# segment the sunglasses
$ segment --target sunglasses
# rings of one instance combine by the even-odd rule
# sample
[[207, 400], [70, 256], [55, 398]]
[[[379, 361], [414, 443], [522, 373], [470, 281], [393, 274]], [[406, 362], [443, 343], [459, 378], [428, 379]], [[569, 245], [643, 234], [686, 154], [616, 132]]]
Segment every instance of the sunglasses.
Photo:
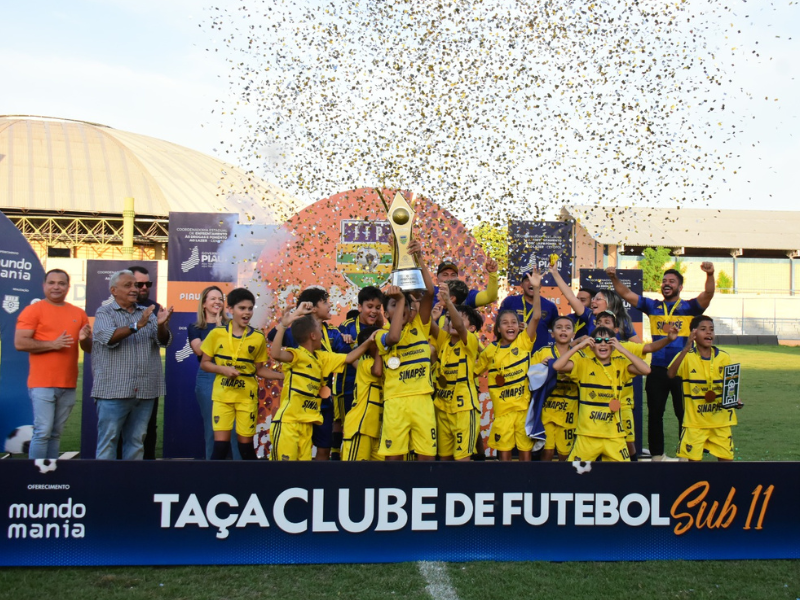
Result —
[[149, 288], [148, 289], [152, 287], [153, 283], [152, 281], [147, 281], [149, 282], [135, 282], [135, 287], [141, 289], [145, 287]]
[[595, 338], [594, 339], [595, 343], [599, 344], [602, 343], [609, 344], [611, 339], [612, 338], [603, 338], [597, 337]]

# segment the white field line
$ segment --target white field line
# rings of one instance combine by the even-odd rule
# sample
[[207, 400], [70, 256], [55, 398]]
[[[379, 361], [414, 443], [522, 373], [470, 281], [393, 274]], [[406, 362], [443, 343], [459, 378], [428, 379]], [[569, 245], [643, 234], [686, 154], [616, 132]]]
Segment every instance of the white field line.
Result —
[[453, 587], [447, 571], [446, 563], [438, 561], [418, 561], [418, 567], [421, 574], [427, 583], [426, 590], [434, 600], [459, 600], [457, 593]]

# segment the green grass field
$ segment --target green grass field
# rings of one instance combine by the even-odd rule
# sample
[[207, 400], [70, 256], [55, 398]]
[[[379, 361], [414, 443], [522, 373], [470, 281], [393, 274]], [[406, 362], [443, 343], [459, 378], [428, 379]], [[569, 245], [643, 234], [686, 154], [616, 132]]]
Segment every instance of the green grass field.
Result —
[[[707, 561], [697, 562], [595, 563], [448, 563], [444, 568], [450, 587], [447, 595], [429, 585], [418, 564], [218, 567], [142, 567], [54, 569], [28, 568], [0, 569], [0, 599], [19, 600], [46, 597], [116, 599], [185, 598], [194, 600], [218, 598], [301, 598], [305, 600], [343, 598], [459, 598], [463, 600], [570, 597], [598, 600], [623, 598], [800, 599], [800, 561]], [[735, 362], [742, 362], [742, 398], [746, 406], [739, 414], [739, 425], [734, 431], [737, 461], [800, 460], [800, 348], [776, 347], [727, 347]], [[76, 411], [65, 432], [61, 450], [80, 450], [80, 420]], [[664, 429], [669, 436], [675, 420], [668, 409]]]

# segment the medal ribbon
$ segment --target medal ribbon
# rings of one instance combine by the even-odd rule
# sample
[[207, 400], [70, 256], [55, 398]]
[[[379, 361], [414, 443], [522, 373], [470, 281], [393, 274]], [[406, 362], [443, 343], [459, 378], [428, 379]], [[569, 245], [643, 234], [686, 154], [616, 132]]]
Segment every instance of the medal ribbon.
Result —
[[[245, 330], [239, 341], [235, 354], [233, 356], [233, 365], [235, 369], [244, 339], [247, 337], [247, 327]], [[232, 322], [227, 325], [229, 344], [229, 349], [232, 350], [233, 348], [233, 343]]]
[[525, 299], [523, 296], [522, 300], [523, 310], [523, 316], [525, 324], [529, 323], [528, 322], [529, 317], [533, 315], [534, 308], [533, 304], [531, 304], [531, 308], [529, 313], [527, 310], [527, 304]]
[[[672, 309], [668, 313], [667, 309], [667, 305], [666, 301], [663, 302], [663, 306], [664, 314], [668, 323], [678, 306], [680, 305], [681, 301], [679, 298], [673, 305]], [[667, 335], [667, 333], [663, 326], [662, 326], [661, 330], [664, 335]]]
[[[614, 399], [619, 399], [620, 389], [619, 380], [612, 376], [606, 368], [606, 366], [602, 362], [598, 360], [598, 364], [599, 363], [604, 373], [611, 383], [614, 391]], [[612, 373], [614, 370], [612, 361], [612, 369]]]
[[703, 363], [704, 375], [706, 375], [707, 386], [709, 391], [713, 392], [713, 384], [714, 362], [714, 350], [712, 346], [711, 350], [711, 354], [708, 362], [710, 367], [706, 373], [705, 364], [706, 361], [701, 358], [701, 363]]

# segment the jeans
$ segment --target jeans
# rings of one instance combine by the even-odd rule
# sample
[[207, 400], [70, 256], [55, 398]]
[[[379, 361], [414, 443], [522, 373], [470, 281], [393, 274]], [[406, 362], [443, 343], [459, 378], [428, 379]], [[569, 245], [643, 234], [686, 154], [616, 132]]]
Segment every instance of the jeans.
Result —
[[[216, 374], [205, 372], [199, 368], [196, 379], [195, 394], [199, 406], [204, 429], [205, 449], [205, 454], [206, 460], [210, 460], [214, 445], [214, 434], [212, 420], [212, 390]], [[241, 460], [241, 457], [236, 440], [235, 428], [232, 434], [231, 453], [233, 460]]]
[[141, 460], [143, 456], [143, 443], [150, 417], [153, 409], [154, 399], [139, 399], [135, 398], [115, 399], [104, 399], [94, 398], [98, 417], [98, 428], [96, 458], [103, 460], [111, 460], [116, 459], [116, 454], [118, 439], [122, 434], [123, 442], [122, 458], [128, 460]]
[[33, 434], [29, 449], [29, 459], [58, 459], [59, 453], [60, 437], [66, 422], [76, 402], [76, 388], [29, 388], [29, 394], [32, 404], [34, 418], [33, 429]]

